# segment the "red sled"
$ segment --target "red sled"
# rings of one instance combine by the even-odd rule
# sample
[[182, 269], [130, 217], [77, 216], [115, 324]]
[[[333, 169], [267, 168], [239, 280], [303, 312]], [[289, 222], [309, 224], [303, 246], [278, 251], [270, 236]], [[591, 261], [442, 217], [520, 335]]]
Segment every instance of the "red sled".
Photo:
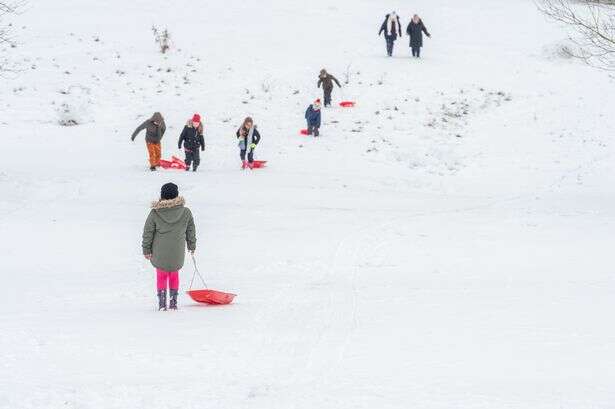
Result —
[[301, 134], [299, 135], [303, 135], [307, 136], [308, 134], [308, 130], [306, 129], [301, 129], [299, 133]]
[[254, 160], [252, 166], [253, 164], [253, 168], [262, 168], [266, 167], [266, 165], [267, 161], [259, 160]]
[[202, 303], [213, 305], [224, 305], [232, 303], [232, 302], [236, 296], [236, 294], [221, 292], [221, 291], [206, 289], [200, 290], [190, 290], [186, 292], [193, 300], [197, 302]]
[[340, 106], [344, 108], [351, 108], [355, 106], [357, 104], [353, 101], [343, 101], [339, 103]]
[[184, 161], [174, 156], [172, 156], [172, 160], [170, 161], [160, 159], [160, 166], [165, 169], [174, 169], [185, 170], [187, 167]]

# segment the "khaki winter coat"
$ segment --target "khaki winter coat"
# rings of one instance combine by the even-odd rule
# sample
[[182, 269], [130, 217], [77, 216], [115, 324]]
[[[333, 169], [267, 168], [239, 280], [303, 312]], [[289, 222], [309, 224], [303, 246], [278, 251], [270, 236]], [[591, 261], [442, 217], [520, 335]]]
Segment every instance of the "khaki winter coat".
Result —
[[[151, 118], [143, 122], [133, 133], [131, 139], [134, 140], [139, 132], [145, 129], [146, 133], [145, 140], [149, 143], [160, 143], [163, 136], [166, 130], [166, 125], [162, 116], [159, 112], [155, 112]], [[157, 126], [155, 122], [159, 124]]]
[[332, 75], [323, 70], [321, 70], [318, 81], [317, 86], [319, 89], [322, 85], [323, 90], [331, 91], [334, 88], [333, 83], [334, 81], [337, 85], [337, 86], [341, 88], [341, 86], [338, 80]]
[[195, 226], [192, 214], [188, 208], [184, 207], [185, 201], [182, 196], [169, 200], [160, 200], [152, 204], [152, 209], [147, 219], [144, 227], [142, 245], [144, 255], [152, 255], [151, 262], [154, 267], [169, 272], [177, 271], [183, 267], [185, 257], [186, 247], [191, 251], [196, 250], [196, 237]]

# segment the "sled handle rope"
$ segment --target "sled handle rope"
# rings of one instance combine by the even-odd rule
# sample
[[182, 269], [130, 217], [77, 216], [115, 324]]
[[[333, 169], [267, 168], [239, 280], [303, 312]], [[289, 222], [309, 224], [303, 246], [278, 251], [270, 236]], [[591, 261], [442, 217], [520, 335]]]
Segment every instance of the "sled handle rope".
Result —
[[198, 269], [194, 255], [195, 254], [191, 254], [192, 262], [193, 260], [194, 270], [193, 275], [190, 284], [190, 290], [192, 289], [194, 280], [196, 275], [198, 274], [205, 288], [208, 288], [203, 277]]

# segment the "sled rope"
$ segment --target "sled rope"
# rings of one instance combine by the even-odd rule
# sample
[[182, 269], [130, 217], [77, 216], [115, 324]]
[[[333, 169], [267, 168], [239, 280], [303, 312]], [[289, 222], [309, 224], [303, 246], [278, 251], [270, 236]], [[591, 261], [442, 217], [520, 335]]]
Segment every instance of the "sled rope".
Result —
[[191, 290], [192, 289], [194, 280], [196, 275], [198, 274], [204, 286], [204, 288], [208, 288], [199, 270], [198, 269], [197, 264], [195, 258], [193, 254], [191, 254], [192, 262], [193, 260], [194, 270], [193, 275], [190, 283], [190, 287], [189, 290]]

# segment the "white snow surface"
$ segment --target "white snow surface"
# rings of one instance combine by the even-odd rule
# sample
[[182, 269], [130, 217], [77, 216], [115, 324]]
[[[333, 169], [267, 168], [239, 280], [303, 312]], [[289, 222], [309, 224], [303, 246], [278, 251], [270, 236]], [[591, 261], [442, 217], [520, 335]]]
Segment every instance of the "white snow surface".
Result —
[[[400, 1], [336, 0], [118, 1], [33, 0], [13, 24], [20, 45], [10, 52], [25, 71], [0, 81], [0, 242], [2, 289], [0, 300], [0, 408], [92, 409], [147, 408], [449, 408], [615, 409], [614, 242], [615, 214], [613, 77], [557, 53], [569, 33], [541, 17], [531, 0], [432, 0]], [[141, 254], [140, 239], [149, 204], [168, 180], [177, 183], [195, 217], [198, 237], [197, 259], [210, 287], [239, 294], [232, 306], [210, 307], [193, 303], [186, 294], [193, 267], [182, 269], [180, 307], [178, 312], [155, 312], [155, 272]], [[204, 116], [206, 147], [199, 172], [148, 171], [143, 133], [131, 144], [133, 128], [155, 111], [162, 111], [169, 128], [163, 140], [163, 159], [177, 154], [177, 136], [194, 111]], [[316, 76], [323, 66], [347, 84], [334, 91], [334, 101], [356, 100], [355, 109], [324, 109], [321, 139], [298, 136], [306, 106], [319, 96]], [[376, 35], [386, 12], [400, 13], [404, 26], [417, 11], [434, 37], [425, 40], [422, 60], [410, 59], [406, 36], [396, 43], [395, 57], [386, 58], [384, 39]], [[241, 172], [234, 132], [246, 115], [253, 115], [263, 137], [256, 157], [270, 161], [267, 169]], [[152, 25], [170, 29], [174, 48], [164, 56], [153, 42]], [[78, 126], [59, 126], [61, 120], [76, 120]]]

